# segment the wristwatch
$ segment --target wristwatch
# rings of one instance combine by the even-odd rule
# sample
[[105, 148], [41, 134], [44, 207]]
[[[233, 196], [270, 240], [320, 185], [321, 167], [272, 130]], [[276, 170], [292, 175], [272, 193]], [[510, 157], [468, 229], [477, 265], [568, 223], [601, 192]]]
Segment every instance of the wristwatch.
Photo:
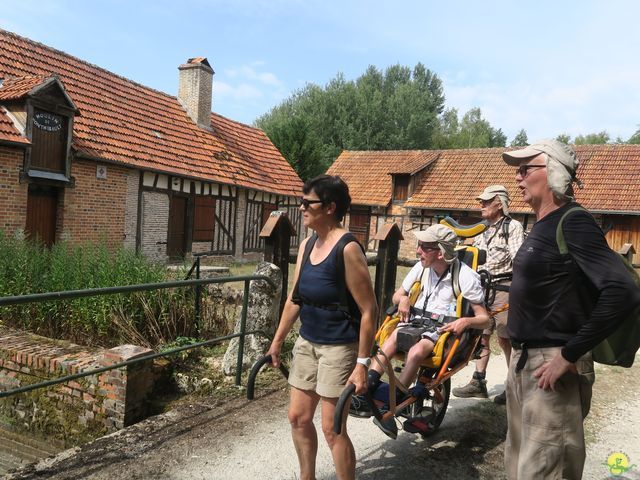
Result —
[[371, 359], [368, 357], [358, 357], [356, 361], [357, 361], [357, 363], [364, 365], [368, 369], [371, 363]]

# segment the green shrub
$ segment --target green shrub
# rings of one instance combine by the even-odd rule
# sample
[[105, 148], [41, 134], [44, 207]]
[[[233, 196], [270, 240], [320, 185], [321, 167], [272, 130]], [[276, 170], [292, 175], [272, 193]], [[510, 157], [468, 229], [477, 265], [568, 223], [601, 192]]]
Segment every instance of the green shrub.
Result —
[[[62, 338], [86, 345], [98, 345], [108, 347], [123, 343], [132, 343], [153, 348], [181, 337], [191, 337], [195, 335], [194, 320], [195, 311], [193, 288], [178, 288], [91, 297], [0, 307], [0, 323], [53, 338]], [[27, 294], [162, 282], [169, 278], [164, 265], [153, 264], [143, 257], [128, 249], [109, 250], [104, 244], [73, 245], [67, 242], [61, 242], [48, 249], [37, 243], [6, 235], [0, 230], [0, 296], [14, 296]], [[206, 318], [207, 312], [219, 314], [217, 309], [204, 307], [203, 312], [203, 325], [214, 326], [222, 331], [206, 332], [213, 336], [228, 334], [227, 320]], [[211, 305], [212, 298], [207, 298], [207, 289], [203, 288], [203, 306]]]

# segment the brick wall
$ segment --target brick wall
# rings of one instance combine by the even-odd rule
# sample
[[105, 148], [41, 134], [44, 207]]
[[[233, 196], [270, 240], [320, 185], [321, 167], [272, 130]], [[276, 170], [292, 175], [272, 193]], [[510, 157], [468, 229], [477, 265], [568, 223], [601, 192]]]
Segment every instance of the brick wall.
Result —
[[164, 193], [144, 191], [142, 195], [142, 227], [141, 252], [151, 260], [164, 263], [169, 259], [166, 254], [169, 210], [169, 195]]
[[[0, 401], [0, 413], [4, 422], [8, 421], [15, 428], [51, 435], [84, 440], [118, 430], [143, 418], [147, 414], [148, 401], [153, 388], [154, 378], [152, 363], [145, 361], [120, 370], [111, 370], [98, 375], [92, 375], [58, 385], [8, 397]], [[0, 327], [0, 390], [4, 391], [129, 360], [152, 352], [145, 348], [128, 345], [107, 349], [93, 349]]]
[[129, 170], [127, 173], [127, 184], [125, 210], [124, 241], [124, 246], [131, 249], [135, 249], [136, 247], [137, 224], [138, 210], [138, 197], [140, 185], [140, 171], [136, 170]]
[[93, 161], [74, 159], [72, 166], [72, 175], [75, 179], [75, 188], [65, 188], [63, 194], [60, 198], [62, 202], [62, 217], [61, 228], [62, 236], [75, 243], [105, 241], [108, 246], [117, 247], [123, 244], [125, 233], [125, 210], [128, 180], [131, 171], [127, 168], [115, 165], [103, 165], [108, 175], [103, 179], [96, 178], [97, 163]]
[[0, 146], [0, 229], [8, 234], [12, 234], [17, 230], [24, 230], [26, 223], [28, 184], [19, 184], [19, 173], [24, 161], [24, 150], [15, 148]]

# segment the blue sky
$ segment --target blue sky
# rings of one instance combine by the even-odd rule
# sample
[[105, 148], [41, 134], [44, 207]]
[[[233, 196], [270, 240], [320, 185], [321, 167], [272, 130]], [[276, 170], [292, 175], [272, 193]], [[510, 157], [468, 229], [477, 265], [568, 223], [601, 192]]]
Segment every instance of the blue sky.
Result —
[[398, 63], [412, 67], [420, 61], [443, 80], [447, 108], [455, 107], [462, 113], [479, 106], [485, 118], [512, 138], [523, 127], [531, 140], [565, 133], [574, 136], [606, 130], [614, 138], [628, 139], [640, 126], [640, 2], [633, 0], [452, 1], [270, 0], [95, 1], [87, 0], [0, 0], [0, 27], [41, 42], [143, 84], [173, 95], [177, 93], [178, 66], [191, 57], [206, 56], [215, 70], [213, 108], [217, 113], [248, 124], [307, 83], [325, 84], [340, 71], [350, 80], [362, 74], [369, 64], [382, 68]]

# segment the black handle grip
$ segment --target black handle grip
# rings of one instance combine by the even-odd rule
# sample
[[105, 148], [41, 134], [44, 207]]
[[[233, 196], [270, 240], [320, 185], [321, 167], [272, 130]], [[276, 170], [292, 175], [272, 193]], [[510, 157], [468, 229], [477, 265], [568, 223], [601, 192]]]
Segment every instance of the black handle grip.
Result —
[[355, 391], [356, 387], [354, 384], [348, 384], [345, 388], [341, 394], [337, 402], [334, 414], [334, 423], [333, 432], [340, 436], [342, 425], [342, 417], [344, 409], [346, 402], [351, 400], [351, 397]]
[[[265, 364], [269, 364], [272, 360], [271, 355], [266, 355], [256, 361], [252, 368], [248, 378], [247, 387], [247, 400], [254, 400], [255, 379], [258, 373]], [[288, 378], [289, 373], [287, 368], [281, 362], [279, 368], [285, 378]]]

